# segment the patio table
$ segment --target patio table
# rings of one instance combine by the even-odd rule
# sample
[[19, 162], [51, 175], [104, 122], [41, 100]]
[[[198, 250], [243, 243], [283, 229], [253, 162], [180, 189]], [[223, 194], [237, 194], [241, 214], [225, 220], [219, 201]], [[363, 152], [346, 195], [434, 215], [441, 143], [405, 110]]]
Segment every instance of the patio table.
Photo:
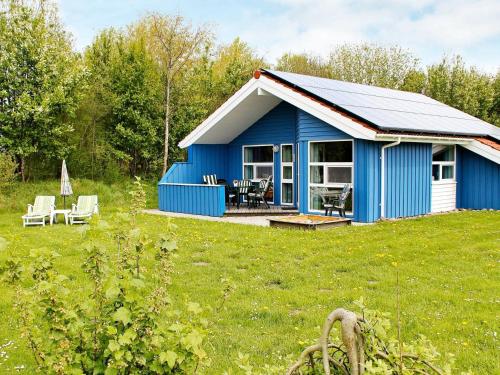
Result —
[[53, 220], [51, 220], [51, 225], [52, 223], [52, 222], [57, 223], [57, 214], [61, 214], [64, 215], [65, 223], [65, 225], [68, 225], [69, 218], [68, 216], [71, 212], [71, 210], [69, 209], [57, 209], [53, 211]]
[[226, 185], [227, 189], [227, 194], [235, 194], [237, 206], [238, 210], [240, 208], [241, 198], [241, 190], [245, 189], [246, 191], [247, 189], [247, 193], [243, 194], [245, 195], [249, 192], [253, 192], [255, 189], [254, 183], [249, 187], [242, 187]]

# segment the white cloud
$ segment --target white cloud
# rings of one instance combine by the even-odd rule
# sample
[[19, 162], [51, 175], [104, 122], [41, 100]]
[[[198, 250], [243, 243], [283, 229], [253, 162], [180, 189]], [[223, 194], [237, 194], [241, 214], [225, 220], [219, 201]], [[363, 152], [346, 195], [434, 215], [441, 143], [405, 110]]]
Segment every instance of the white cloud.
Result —
[[[238, 22], [239, 35], [272, 60], [287, 51], [300, 52], [312, 52], [325, 56], [334, 45], [346, 42], [369, 41], [385, 44], [399, 44], [414, 51], [425, 60], [434, 60], [446, 53], [462, 53], [473, 63], [488, 69], [500, 65], [500, 0], [480, 0], [476, 1], [458, 0], [451, 1], [441, 0], [406, 1], [400, 0], [361, 1], [321, 0], [313, 1], [301, 0], [273, 0], [259, 8], [245, 14]], [[480, 56], [474, 56], [475, 46], [486, 42], [491, 43], [497, 51], [493, 55], [489, 53], [485, 60]]]

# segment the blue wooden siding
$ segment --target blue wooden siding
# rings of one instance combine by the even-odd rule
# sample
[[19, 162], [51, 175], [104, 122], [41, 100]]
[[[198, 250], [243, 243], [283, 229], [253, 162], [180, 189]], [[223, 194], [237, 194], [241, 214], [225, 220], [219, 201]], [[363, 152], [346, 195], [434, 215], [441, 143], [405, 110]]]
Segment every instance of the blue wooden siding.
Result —
[[188, 162], [174, 163], [163, 177], [160, 182], [167, 183], [182, 183], [197, 184], [202, 183], [202, 175], [216, 174], [218, 178], [224, 178], [227, 170], [227, 162], [226, 145], [193, 145], [188, 148]]
[[312, 141], [329, 140], [352, 139], [352, 137], [334, 127], [302, 110], [298, 109], [297, 112], [297, 141]]
[[225, 191], [224, 186], [194, 185], [184, 184], [160, 183], [158, 186], [159, 202], [159, 209], [163, 211], [212, 216], [223, 216], [225, 209]]
[[431, 206], [431, 188], [432, 145], [421, 143], [404, 143], [400, 145], [386, 149], [386, 174], [385, 178], [386, 188], [385, 207], [386, 205], [386, 217], [391, 218], [404, 217], [420, 215], [430, 212]]
[[354, 220], [361, 222], [374, 222], [380, 218], [380, 172], [381, 174], [380, 161], [381, 143], [377, 142], [362, 140], [355, 140], [354, 149]]
[[[267, 144], [272, 145], [291, 144], [295, 144], [296, 120], [296, 108], [286, 102], [282, 102], [274, 108], [256, 122], [250, 127], [231, 142], [228, 146], [228, 171], [227, 176], [228, 181], [242, 178], [242, 167], [243, 163], [242, 156], [242, 147], [248, 145], [258, 145]], [[274, 204], [280, 204], [281, 195], [281, 167], [280, 160], [281, 154], [278, 152], [274, 154]]]
[[224, 178], [227, 168], [226, 145], [193, 145], [188, 148], [188, 161], [174, 164], [163, 177], [158, 186], [159, 209], [165, 211], [214, 216], [223, 216], [225, 209], [225, 194], [224, 187], [220, 186], [194, 185], [192, 184], [202, 184], [202, 175], [216, 174], [218, 178]]
[[461, 208], [476, 209], [495, 209], [500, 210], [500, 165], [468, 150], [461, 147], [457, 147], [457, 207]]

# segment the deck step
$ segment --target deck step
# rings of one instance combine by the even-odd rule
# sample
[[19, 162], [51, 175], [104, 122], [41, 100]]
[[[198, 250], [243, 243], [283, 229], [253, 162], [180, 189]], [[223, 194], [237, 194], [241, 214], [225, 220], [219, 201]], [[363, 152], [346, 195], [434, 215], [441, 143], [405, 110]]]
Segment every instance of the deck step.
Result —
[[269, 209], [263, 208], [256, 208], [240, 207], [239, 209], [235, 207], [231, 207], [224, 212], [224, 216], [269, 216], [292, 215], [296, 215], [300, 212], [294, 208], [284, 208], [271, 206]]

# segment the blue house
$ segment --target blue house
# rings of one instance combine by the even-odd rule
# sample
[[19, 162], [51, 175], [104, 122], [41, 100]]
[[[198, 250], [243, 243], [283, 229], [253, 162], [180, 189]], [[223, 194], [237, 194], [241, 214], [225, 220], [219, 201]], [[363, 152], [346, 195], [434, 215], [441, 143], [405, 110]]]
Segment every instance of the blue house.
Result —
[[257, 181], [271, 174], [274, 178], [273, 205], [294, 207], [301, 213], [323, 213], [322, 202], [314, 191], [318, 186], [332, 190], [341, 189], [347, 182], [353, 186], [347, 214], [359, 222], [373, 222], [382, 218], [408, 217], [463, 208], [468, 209], [500, 209], [500, 129], [479, 119], [420, 94], [270, 70], [255, 71], [254, 77], [183, 140], [178, 146], [188, 149], [188, 160], [173, 165], [159, 182], [159, 209], [166, 211], [215, 216], [223, 216], [227, 209], [224, 186], [203, 185], [202, 175], [214, 174], [227, 181], [246, 179]]

